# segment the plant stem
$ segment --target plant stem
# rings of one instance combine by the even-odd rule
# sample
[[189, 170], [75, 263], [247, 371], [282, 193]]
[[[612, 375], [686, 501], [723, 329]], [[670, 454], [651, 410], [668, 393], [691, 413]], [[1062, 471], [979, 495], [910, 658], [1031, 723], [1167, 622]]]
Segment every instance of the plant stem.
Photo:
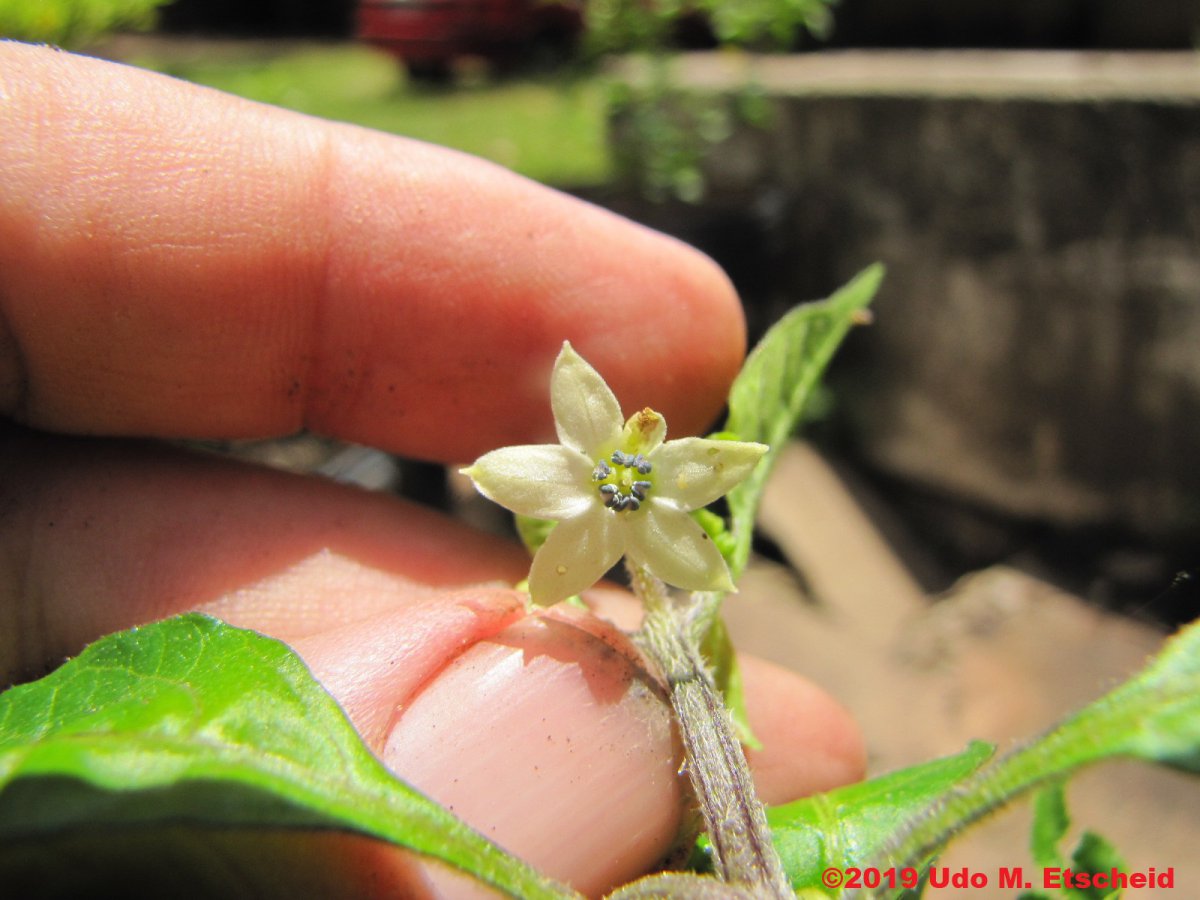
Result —
[[1196, 728], [1196, 697], [1200, 695], [1200, 661], [1195, 650], [1200, 649], [1200, 632], [1195, 624], [1172, 640], [1161, 654], [1142, 672], [1081, 710], [1032, 743], [1018, 749], [973, 774], [901, 830], [876, 856], [877, 868], [921, 866], [956, 834], [1022, 794], [1068, 776], [1083, 766], [1116, 756], [1130, 756], [1175, 765], [1192, 772], [1200, 769], [1194, 750], [1182, 750], [1200, 738], [1200, 728]]
[[724, 881], [751, 889], [755, 896], [791, 900], [794, 895], [774, 846], [762, 804], [758, 801], [745, 755], [733, 732], [731, 719], [700, 652], [693, 619], [702, 609], [696, 594], [680, 600], [671, 597], [662, 582], [638, 566], [629, 566], [634, 589], [645, 604], [645, 619], [638, 637], [641, 646], [659, 667], [669, 687], [673, 709], [678, 720], [686, 756], [686, 768], [712, 843], [716, 871]]

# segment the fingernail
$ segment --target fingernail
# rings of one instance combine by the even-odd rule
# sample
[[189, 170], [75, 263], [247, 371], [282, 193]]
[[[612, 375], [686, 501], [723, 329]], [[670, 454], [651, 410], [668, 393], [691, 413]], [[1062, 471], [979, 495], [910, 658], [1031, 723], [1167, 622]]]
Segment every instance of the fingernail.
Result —
[[684, 799], [678, 770], [681, 754], [661, 690], [642, 668], [624, 636], [594, 618], [554, 611], [528, 616], [469, 646], [411, 697], [394, 720], [382, 752], [384, 762], [406, 780], [450, 809], [491, 839], [545, 873], [589, 894], [601, 893], [648, 870], [670, 850], [680, 827]]
[[322, 684], [338, 701], [369, 747], [379, 754], [397, 713], [421, 687], [467, 647], [494, 634], [525, 615], [522, 596], [514, 591], [476, 589], [428, 594], [383, 613], [290, 642]]

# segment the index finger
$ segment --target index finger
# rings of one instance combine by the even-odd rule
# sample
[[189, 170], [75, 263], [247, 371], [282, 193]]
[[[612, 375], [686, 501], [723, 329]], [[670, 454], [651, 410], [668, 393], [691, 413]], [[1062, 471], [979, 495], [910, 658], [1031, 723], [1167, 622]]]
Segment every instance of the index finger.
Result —
[[79, 433], [258, 438], [306, 428], [416, 456], [453, 461], [550, 433], [547, 375], [561, 342], [567, 338], [606, 376], [624, 403], [663, 410], [674, 431], [695, 432], [715, 414], [743, 353], [744, 332], [737, 298], [717, 266], [691, 248], [481, 161], [427, 145], [265, 107], [137, 70], [33, 47], [0, 44], [0, 165], [6, 177], [0, 200], [0, 410], [36, 427]]

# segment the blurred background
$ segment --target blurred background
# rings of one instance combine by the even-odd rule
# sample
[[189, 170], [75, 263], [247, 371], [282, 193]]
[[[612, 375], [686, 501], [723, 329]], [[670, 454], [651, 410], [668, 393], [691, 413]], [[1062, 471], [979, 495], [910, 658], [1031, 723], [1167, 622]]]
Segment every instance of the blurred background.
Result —
[[[1003, 742], [1035, 731], [1137, 667], [1169, 629], [1200, 614], [1200, 62], [1198, 0], [473, 0], [123, 0], [0, 0], [0, 34], [61, 44], [289, 108], [460, 148], [684, 238], [714, 256], [735, 279], [755, 338], [796, 302], [823, 297], [876, 259], [889, 267], [871, 327], [857, 330], [835, 363], [817, 412], [772, 481], [757, 561], [728, 616], [740, 643], [827, 683], [863, 720], [876, 771], [959, 749], [973, 735]], [[1181, 866], [1200, 829], [1194, 784], [1139, 770], [1083, 782], [1078, 803], [1107, 823], [1120, 818], [1133, 862]], [[240, 453], [400, 492], [496, 524], [445, 472], [307, 438], [239, 449]], [[1010, 866], [1022, 826], [975, 857]]]

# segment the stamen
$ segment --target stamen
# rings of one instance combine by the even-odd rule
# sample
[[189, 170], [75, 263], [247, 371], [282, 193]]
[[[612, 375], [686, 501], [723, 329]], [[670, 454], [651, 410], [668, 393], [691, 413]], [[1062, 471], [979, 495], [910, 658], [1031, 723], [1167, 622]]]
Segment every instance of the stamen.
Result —
[[[599, 460], [593, 471], [593, 480], [605, 482], [599, 485], [599, 491], [606, 507], [620, 512], [638, 510], [653, 486], [653, 482], [646, 480], [631, 481], [629, 473], [621, 474], [614, 473], [613, 466], [627, 470], [631, 469], [641, 474], [648, 474], [652, 469], [652, 465], [643, 454], [632, 454], [616, 449], [610, 456], [612, 466], [604, 460]], [[615, 483], [608, 480], [616, 474]], [[629, 493], [622, 492], [623, 487], [628, 488]]]

